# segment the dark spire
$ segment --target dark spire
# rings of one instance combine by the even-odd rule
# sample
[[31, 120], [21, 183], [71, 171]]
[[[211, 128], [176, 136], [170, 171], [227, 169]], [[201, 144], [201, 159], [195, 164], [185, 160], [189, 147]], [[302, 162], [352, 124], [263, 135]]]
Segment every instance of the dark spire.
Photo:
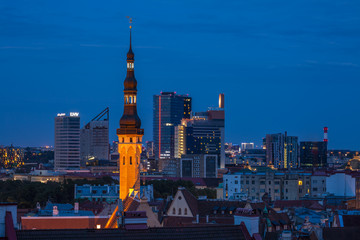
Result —
[[[129, 50], [127, 54], [127, 74], [124, 83], [124, 111], [123, 115], [120, 120], [120, 129], [118, 129], [118, 132], [127, 132], [126, 128], [127, 129], [131, 129], [136, 132], [144, 132], [140, 129], [141, 121], [137, 113], [137, 82], [135, 78], [134, 71], [134, 54], [132, 50], [131, 36], [131, 32], [132, 26], [130, 25], [130, 43]], [[130, 23], [131, 25], [131, 17], [130, 19]]]
[[131, 60], [134, 61], [134, 54], [132, 50], [132, 44], [131, 31], [132, 27], [130, 24], [130, 45], [129, 50], [127, 54], [127, 60]]

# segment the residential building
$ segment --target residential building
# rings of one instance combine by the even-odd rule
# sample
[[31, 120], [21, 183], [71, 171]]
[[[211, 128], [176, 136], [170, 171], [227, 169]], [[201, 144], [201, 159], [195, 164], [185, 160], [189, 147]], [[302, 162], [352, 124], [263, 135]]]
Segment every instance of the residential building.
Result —
[[298, 158], [298, 137], [288, 136], [286, 131], [285, 134], [280, 133], [276, 134], [266, 134], [266, 160], [268, 166], [273, 166], [280, 169], [295, 168], [299, 167]]
[[180, 160], [180, 177], [184, 177], [205, 178], [215, 178], [217, 177], [218, 155], [214, 154], [191, 154], [189, 155], [182, 155], [181, 159]]
[[56, 170], [73, 169], [80, 169], [80, 120], [79, 113], [75, 112], [70, 112], [70, 115], [68, 116], [64, 113], [59, 113], [55, 118], [55, 147], [54, 149], [55, 153], [54, 166]]
[[95, 117], [80, 130], [80, 146], [81, 166], [85, 168], [87, 161], [100, 160], [109, 160], [109, 108], [106, 108]]
[[325, 167], [327, 164], [327, 142], [321, 141], [323, 142], [314, 142], [309, 141], [305, 142], [300, 142], [300, 166], [303, 167]]
[[6, 147], [0, 146], [0, 168], [4, 168], [6, 169], [13, 168], [18, 168], [24, 165], [24, 150], [21, 148], [12, 146]]
[[326, 180], [326, 190], [327, 192], [336, 196], [341, 196], [345, 197], [352, 196], [356, 196], [356, 189], [355, 185], [356, 181], [356, 176], [357, 176], [356, 172], [346, 171], [337, 171], [339, 172], [334, 172], [329, 175]]
[[153, 134], [155, 157], [156, 160], [174, 158], [175, 156], [175, 152], [174, 137], [175, 131], [174, 127], [180, 124], [182, 119], [189, 119], [191, 114], [191, 107], [192, 99], [187, 95], [179, 95], [174, 92], [161, 92], [161, 95], [153, 95]]
[[261, 200], [265, 193], [268, 194], [272, 201], [284, 199], [287, 200], [297, 200], [311, 192], [311, 173], [303, 172], [288, 172], [276, 171], [269, 169], [257, 168], [257, 170], [253, 170], [245, 169], [237, 172], [225, 174], [223, 176], [224, 192], [223, 190], [224, 199], [240, 199]]

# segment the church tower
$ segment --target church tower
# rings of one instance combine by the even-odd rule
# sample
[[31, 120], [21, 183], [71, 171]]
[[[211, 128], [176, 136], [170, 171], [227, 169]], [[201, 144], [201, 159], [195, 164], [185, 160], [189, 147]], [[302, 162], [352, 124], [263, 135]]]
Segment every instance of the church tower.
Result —
[[124, 110], [123, 115], [120, 120], [120, 128], [117, 129], [117, 133], [119, 141], [118, 152], [119, 150], [119, 168], [120, 172], [119, 185], [120, 185], [119, 198], [123, 200], [130, 194], [140, 194], [140, 156], [142, 149], [142, 137], [145, 131], [139, 127], [141, 127], [141, 121], [137, 114], [137, 82], [134, 73], [134, 55], [131, 44], [131, 24], [130, 27], [130, 47], [127, 56], [127, 74], [124, 83]]

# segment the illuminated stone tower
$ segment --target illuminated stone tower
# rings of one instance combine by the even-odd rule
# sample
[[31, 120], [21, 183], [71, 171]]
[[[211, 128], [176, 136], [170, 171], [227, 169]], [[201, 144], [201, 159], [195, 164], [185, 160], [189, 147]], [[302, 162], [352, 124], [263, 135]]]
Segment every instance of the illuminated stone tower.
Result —
[[119, 145], [118, 149], [120, 156], [119, 160], [120, 174], [120, 181], [119, 183], [120, 187], [119, 198], [123, 200], [130, 194], [140, 194], [140, 156], [142, 149], [142, 137], [144, 133], [144, 129], [140, 129], [141, 125], [141, 121], [137, 113], [137, 82], [134, 75], [134, 54], [131, 45], [131, 24], [130, 26], [130, 47], [127, 56], [127, 74], [124, 83], [124, 110], [123, 115], [120, 120], [120, 128], [117, 129], [117, 133], [119, 140]]

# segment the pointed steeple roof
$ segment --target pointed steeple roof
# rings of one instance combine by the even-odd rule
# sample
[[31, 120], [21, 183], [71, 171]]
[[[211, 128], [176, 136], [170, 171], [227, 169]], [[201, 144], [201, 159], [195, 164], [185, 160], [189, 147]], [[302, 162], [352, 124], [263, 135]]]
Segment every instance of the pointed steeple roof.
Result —
[[132, 50], [132, 42], [131, 31], [132, 27], [130, 24], [130, 45], [129, 50], [127, 54], [127, 60], [134, 61], [134, 54]]

